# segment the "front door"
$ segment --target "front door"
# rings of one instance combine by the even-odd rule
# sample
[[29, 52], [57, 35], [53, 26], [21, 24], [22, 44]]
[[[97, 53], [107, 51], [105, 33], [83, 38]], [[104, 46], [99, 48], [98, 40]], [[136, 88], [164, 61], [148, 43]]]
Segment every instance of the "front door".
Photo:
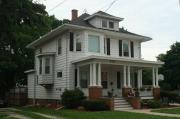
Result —
[[122, 87], [122, 75], [120, 71], [117, 71], [116, 74], [116, 91], [117, 89], [116, 94], [118, 97], [122, 96], [122, 91], [121, 93], [122, 89], [121, 91]]

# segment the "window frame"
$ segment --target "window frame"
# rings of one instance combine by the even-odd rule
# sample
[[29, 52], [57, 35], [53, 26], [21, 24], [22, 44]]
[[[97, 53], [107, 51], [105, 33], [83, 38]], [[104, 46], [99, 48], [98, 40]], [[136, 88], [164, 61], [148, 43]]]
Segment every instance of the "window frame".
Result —
[[[108, 26], [109, 29], [114, 29], [115, 26], [114, 21], [109, 21], [108, 24], [109, 28]], [[111, 22], [113, 27], [109, 27], [111, 26], [110, 24]]]
[[[108, 20], [104, 20], [104, 19], [102, 19], [102, 23], [101, 23], [102, 28], [108, 28]], [[106, 24], [106, 26], [103, 26], [104, 25]], [[103, 24], [103, 21], [105, 24]], [[105, 22], [106, 22], [106, 23]]]
[[[44, 58], [44, 74], [47, 75], [51, 74], [51, 58], [50, 57], [46, 57]], [[46, 61], [47, 61], [47, 59], [50, 61], [48, 62], [48, 66]], [[47, 69], [49, 69], [47, 70]], [[48, 71], [48, 72], [47, 71]]]
[[63, 54], [62, 53], [62, 39], [61, 38], [56, 41], [58, 41], [57, 46], [58, 44], [57, 53], [59, 55]]
[[[75, 33], [75, 48], [76, 46], [75, 51], [77, 52], [81, 52], [82, 50], [82, 41], [81, 34], [80, 33]], [[80, 44], [80, 49], [81, 50], [77, 49], [78, 44], [77, 46], [78, 43]], [[78, 36], [76, 35], [78, 34]], [[78, 41], [79, 41], [80, 42], [78, 42]]]
[[[124, 40], [122, 44], [123, 46], [122, 45], [123, 49], [123, 56], [125, 57], [129, 57], [130, 55], [129, 46], [130, 48], [129, 43], [129, 41], [125, 40]], [[128, 49], [127, 47], [128, 51], [129, 52], [125, 52], [128, 53], [127, 56], [125, 55], [124, 44], [127, 43]]]
[[43, 75], [42, 74], [43, 69], [42, 68], [43, 64], [42, 57], [39, 57], [39, 75]]
[[[63, 76], [63, 71], [62, 70], [58, 70], [56, 73], [56, 77], [57, 79], [61, 79]], [[58, 73], [61, 73], [61, 77], [58, 77]]]

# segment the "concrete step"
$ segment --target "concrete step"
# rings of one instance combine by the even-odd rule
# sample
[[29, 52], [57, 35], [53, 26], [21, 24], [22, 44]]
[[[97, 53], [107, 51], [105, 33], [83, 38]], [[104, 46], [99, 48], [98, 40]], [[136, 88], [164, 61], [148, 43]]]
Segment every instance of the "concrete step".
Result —
[[114, 98], [114, 110], [118, 111], [119, 110], [126, 110], [133, 109], [129, 103], [122, 97], [118, 97], [120, 98]]
[[116, 108], [113, 110], [117, 111], [130, 110], [134, 109], [131, 107], [129, 108]]

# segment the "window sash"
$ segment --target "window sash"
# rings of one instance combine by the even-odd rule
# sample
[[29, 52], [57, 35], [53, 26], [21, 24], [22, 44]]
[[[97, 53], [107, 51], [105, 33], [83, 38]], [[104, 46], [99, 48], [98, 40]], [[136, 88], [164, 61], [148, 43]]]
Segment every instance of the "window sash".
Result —
[[107, 20], [102, 20], [102, 27], [107, 28]]
[[77, 33], [76, 36], [76, 51], [81, 51], [82, 49], [82, 44], [80, 34]]
[[124, 41], [123, 44], [123, 55], [128, 57], [129, 55], [129, 42], [128, 41]]
[[88, 38], [88, 51], [90, 52], [94, 52], [99, 53], [100, 51], [100, 43], [99, 36], [89, 35]]
[[45, 74], [50, 74], [50, 58], [45, 58]]
[[109, 28], [114, 28], [114, 22], [111, 22], [110, 20], [109, 24]]

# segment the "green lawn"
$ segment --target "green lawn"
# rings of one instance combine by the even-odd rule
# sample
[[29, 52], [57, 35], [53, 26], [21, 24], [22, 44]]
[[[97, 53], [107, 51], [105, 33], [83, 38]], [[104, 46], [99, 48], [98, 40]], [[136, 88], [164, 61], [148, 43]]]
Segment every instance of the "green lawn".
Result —
[[30, 108], [17, 108], [23, 110], [27, 112], [28, 111], [29, 113], [33, 112], [37, 112], [46, 114], [55, 116], [59, 117], [63, 117], [65, 119], [163, 119], [161, 118], [166, 119], [179, 119], [177, 118], [165, 117], [150, 115], [137, 113], [123, 112], [118, 111], [116, 112], [110, 111], [94, 112], [79, 111], [73, 110], [54, 110], [45, 108], [35, 107], [37, 108], [31, 107], [32, 108], [28, 107]]
[[0, 119], [15, 119], [17, 118], [10, 117], [7, 115], [3, 113], [0, 113]]
[[171, 109], [164, 109], [152, 110], [152, 112], [157, 112], [164, 113], [175, 114], [179, 114], [180, 116], [180, 108], [175, 108]]

